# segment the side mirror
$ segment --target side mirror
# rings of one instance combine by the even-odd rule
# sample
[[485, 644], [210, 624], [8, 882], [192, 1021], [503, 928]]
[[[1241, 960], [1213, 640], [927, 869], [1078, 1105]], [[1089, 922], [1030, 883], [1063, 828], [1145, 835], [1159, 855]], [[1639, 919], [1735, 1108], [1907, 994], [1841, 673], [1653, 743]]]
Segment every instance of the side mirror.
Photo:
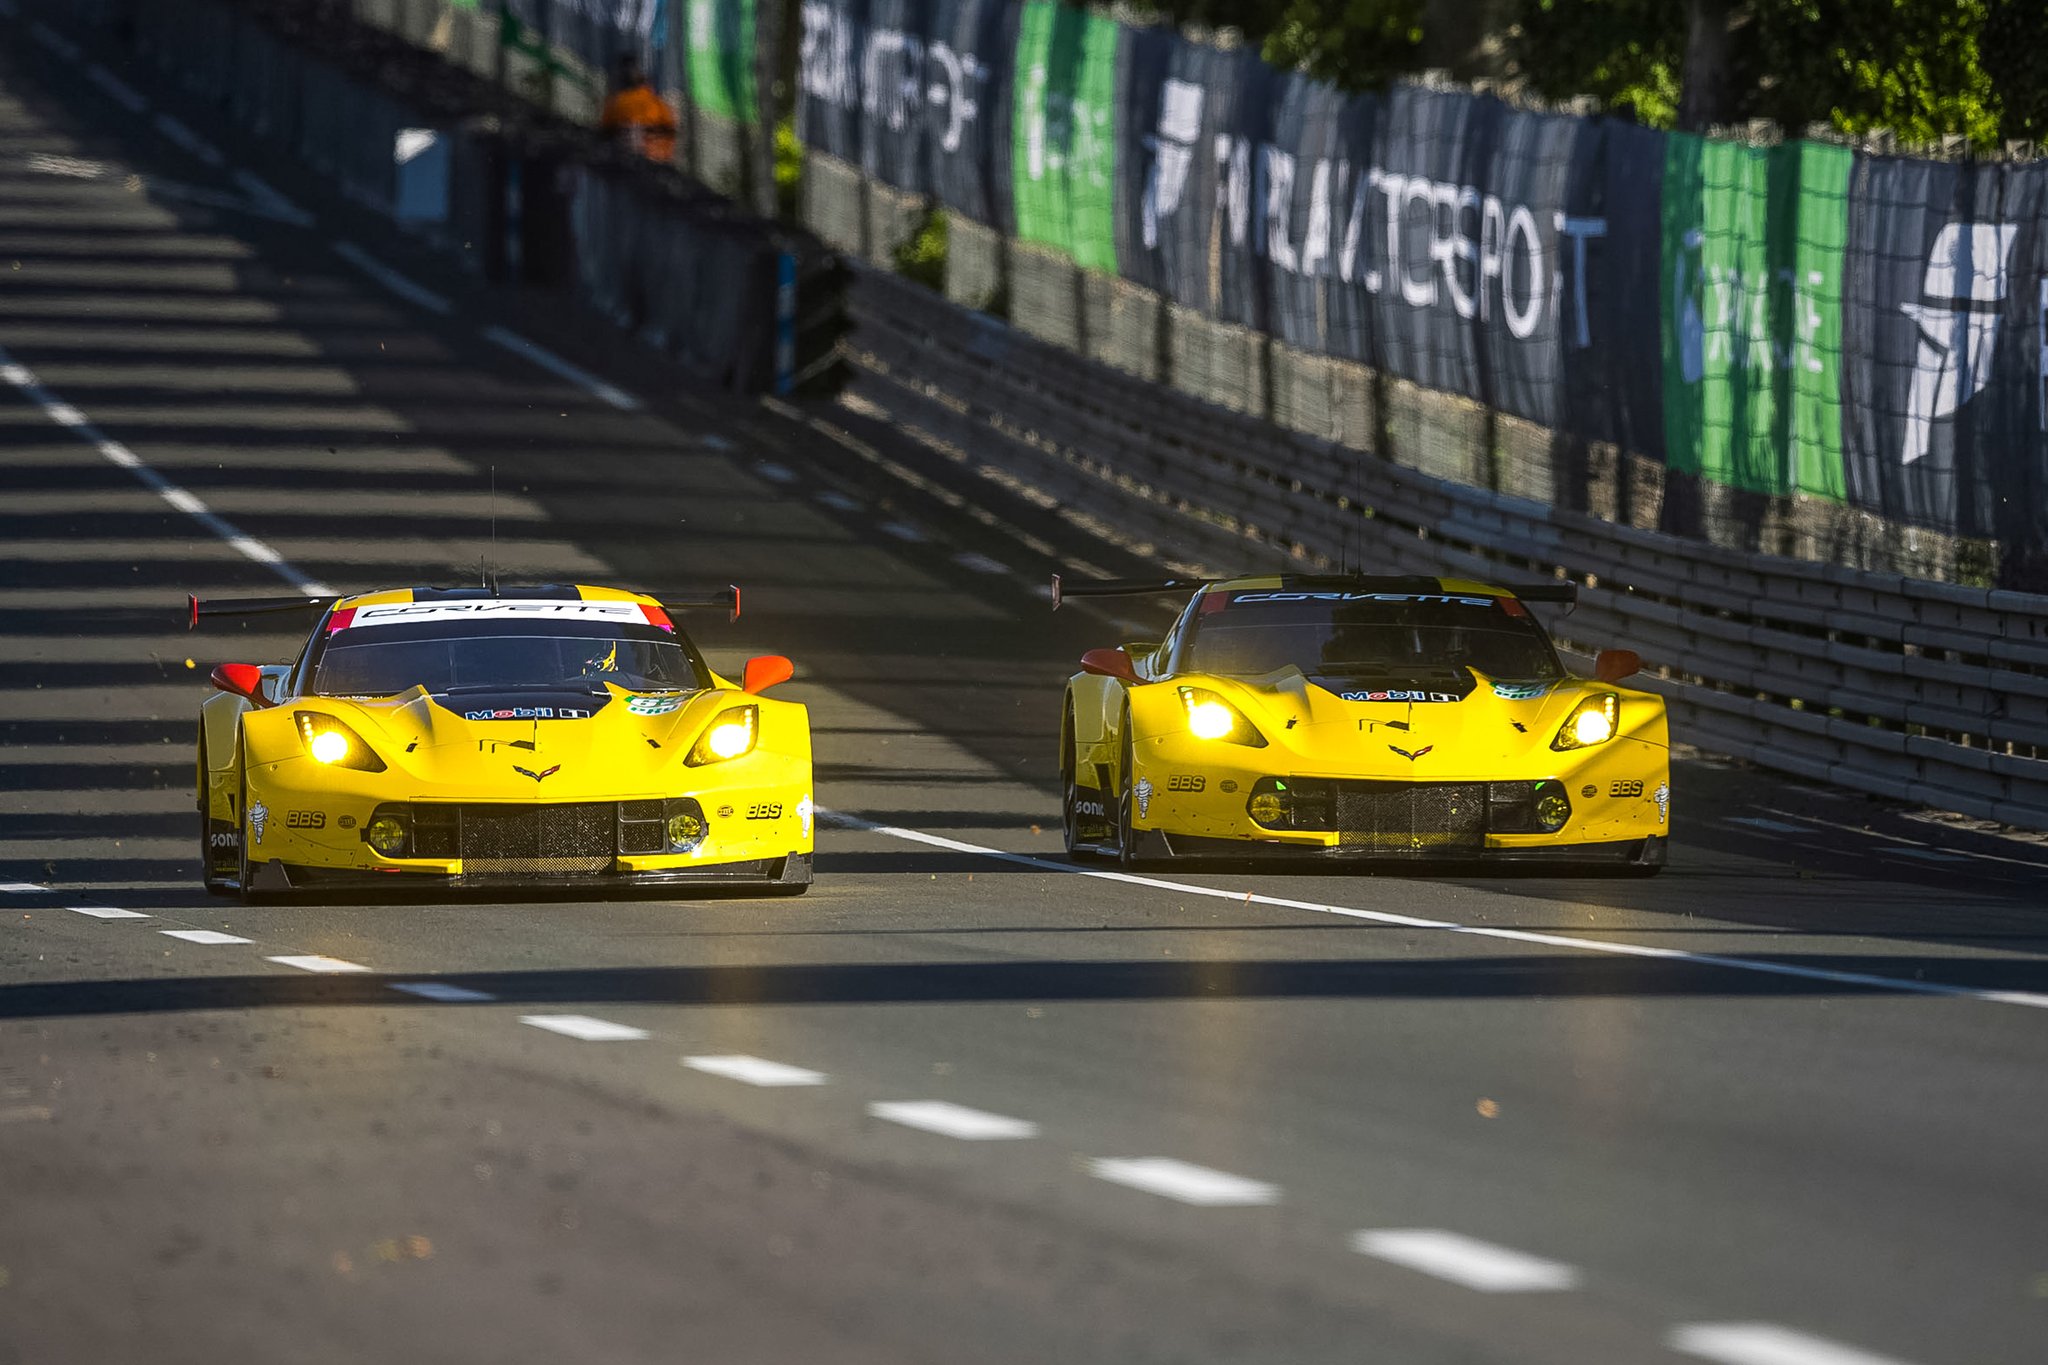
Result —
[[1122, 647], [1089, 650], [1081, 657], [1080, 666], [1083, 672], [1095, 675], [1109, 677], [1132, 683], [1140, 682], [1130, 656]]
[[1595, 660], [1595, 678], [1603, 682], [1617, 682], [1639, 672], [1643, 664], [1638, 652], [1622, 649], [1601, 650]]
[[776, 655], [769, 655], [750, 658], [743, 668], [742, 690], [750, 694], [759, 694], [767, 689], [790, 679], [793, 675], [793, 664], [787, 657]]
[[271, 702], [262, 693], [263, 671], [255, 665], [239, 663], [225, 663], [216, 666], [210, 673], [210, 684], [218, 690], [243, 697], [258, 707], [267, 707]]

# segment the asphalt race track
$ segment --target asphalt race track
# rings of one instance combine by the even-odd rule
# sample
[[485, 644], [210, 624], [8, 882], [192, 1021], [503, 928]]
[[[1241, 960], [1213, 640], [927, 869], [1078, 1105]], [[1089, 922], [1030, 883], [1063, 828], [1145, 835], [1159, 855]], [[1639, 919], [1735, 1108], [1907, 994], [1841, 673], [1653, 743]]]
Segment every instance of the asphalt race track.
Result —
[[[1227, 874], [1085, 875], [1059, 853], [1053, 753], [1060, 682], [1082, 649], [1122, 638], [1105, 614], [1048, 610], [1038, 586], [1062, 559], [1136, 573], [1143, 561], [837, 407], [803, 412], [693, 392], [636, 347], [470, 282], [161, 88], [129, 83], [0, 8], [0, 1069], [0, 1361], [1389, 1362], [2037, 1365], [2048, 1353], [2048, 859], [2040, 845], [1692, 759], [1676, 772], [1672, 866], [1660, 879]], [[819, 881], [806, 898], [239, 906], [199, 890], [192, 768], [196, 709], [213, 662], [279, 660], [298, 643], [289, 620], [185, 633], [182, 596], [471, 580], [490, 543], [495, 476], [496, 556], [507, 578], [746, 586], [746, 617], [694, 626], [714, 665], [785, 651], [818, 731]]]

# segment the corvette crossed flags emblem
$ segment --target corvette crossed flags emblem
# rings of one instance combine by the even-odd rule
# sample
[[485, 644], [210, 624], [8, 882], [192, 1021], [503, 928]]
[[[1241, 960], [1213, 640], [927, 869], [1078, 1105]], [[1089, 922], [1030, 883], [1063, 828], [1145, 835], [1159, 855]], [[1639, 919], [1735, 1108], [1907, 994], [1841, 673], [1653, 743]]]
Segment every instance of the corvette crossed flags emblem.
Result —
[[1389, 749], [1396, 754], [1413, 761], [1418, 759], [1433, 750], [1434, 745], [1426, 745], [1412, 752], [1391, 744], [1388, 744]]
[[560, 770], [561, 765], [558, 764], [539, 772], [515, 765], [513, 771], [539, 782]]

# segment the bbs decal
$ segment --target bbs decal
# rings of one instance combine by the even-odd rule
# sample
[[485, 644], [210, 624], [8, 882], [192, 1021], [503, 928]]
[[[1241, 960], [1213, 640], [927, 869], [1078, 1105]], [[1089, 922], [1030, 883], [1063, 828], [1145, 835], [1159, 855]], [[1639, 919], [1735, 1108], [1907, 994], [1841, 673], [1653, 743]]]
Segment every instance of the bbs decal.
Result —
[[762, 803], [753, 805], [748, 808], [746, 818], [750, 820], [771, 820], [781, 818], [784, 808], [782, 803]]
[[1206, 778], [1200, 775], [1178, 774], [1168, 776], [1167, 789], [1171, 792], [1179, 792], [1200, 793], [1206, 789]]
[[316, 811], [295, 811], [287, 811], [286, 822], [287, 828], [310, 829], [321, 829], [325, 828], [326, 818], [324, 812]]
[[1616, 780], [1610, 786], [1610, 797], [1640, 797], [1644, 791], [1644, 783], [1640, 780]]

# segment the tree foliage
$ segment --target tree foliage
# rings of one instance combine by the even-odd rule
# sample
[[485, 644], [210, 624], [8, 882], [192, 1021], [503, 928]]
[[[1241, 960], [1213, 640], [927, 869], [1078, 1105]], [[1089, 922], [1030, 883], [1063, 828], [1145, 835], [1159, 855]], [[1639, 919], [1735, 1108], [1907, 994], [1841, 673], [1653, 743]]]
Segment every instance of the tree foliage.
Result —
[[1273, 65], [1287, 69], [1299, 69], [1349, 89], [1378, 88], [1395, 78], [1418, 70], [1426, 0], [1163, 0], [1158, 8], [1177, 22], [1197, 24], [1214, 29], [1235, 29]]

